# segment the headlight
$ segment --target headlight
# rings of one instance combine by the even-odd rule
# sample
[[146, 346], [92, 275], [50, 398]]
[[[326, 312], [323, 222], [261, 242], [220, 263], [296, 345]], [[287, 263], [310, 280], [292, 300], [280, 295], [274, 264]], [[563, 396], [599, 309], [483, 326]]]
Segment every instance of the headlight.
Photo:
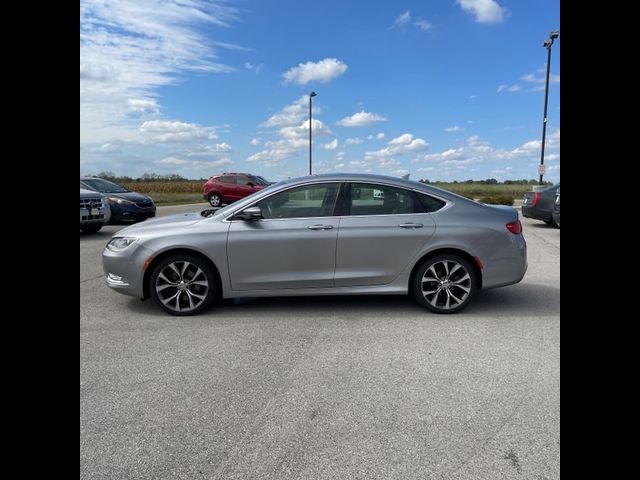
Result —
[[120, 198], [116, 197], [108, 197], [108, 200], [111, 202], [119, 204], [134, 204], [134, 202]]
[[107, 244], [107, 248], [112, 251], [121, 251], [125, 249], [135, 242], [138, 239], [135, 237], [115, 237]]

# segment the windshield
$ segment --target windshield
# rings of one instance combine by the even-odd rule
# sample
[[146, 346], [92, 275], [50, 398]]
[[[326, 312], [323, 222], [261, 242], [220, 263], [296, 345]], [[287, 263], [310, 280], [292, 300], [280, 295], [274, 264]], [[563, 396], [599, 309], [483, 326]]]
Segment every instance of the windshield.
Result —
[[93, 189], [101, 193], [125, 193], [129, 191], [121, 186], [109, 181], [102, 179], [87, 179], [81, 181]]
[[263, 177], [259, 176], [255, 176], [249, 175], [249, 179], [254, 183], [258, 185], [265, 185], [265, 186], [269, 184]]
[[239, 204], [245, 205], [251, 202], [254, 197], [262, 194], [282, 185], [286, 181], [280, 181], [280, 182], [266, 186], [265, 188], [258, 191], [250, 195], [235, 203], [227, 205], [226, 206], [215, 211], [214, 216], [223, 215], [232, 207], [238, 207]]

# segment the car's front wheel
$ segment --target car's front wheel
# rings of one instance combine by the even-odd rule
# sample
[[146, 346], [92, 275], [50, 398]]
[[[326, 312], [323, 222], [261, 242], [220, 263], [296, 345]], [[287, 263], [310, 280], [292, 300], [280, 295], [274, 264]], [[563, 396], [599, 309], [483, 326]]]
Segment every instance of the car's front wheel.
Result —
[[164, 259], [155, 266], [150, 277], [150, 291], [153, 298], [161, 308], [172, 315], [185, 316], [198, 314], [211, 305], [215, 298], [218, 286], [216, 277], [211, 267], [202, 259], [192, 255], [184, 254], [177, 254]]
[[214, 193], [209, 196], [209, 202], [212, 207], [217, 207], [221, 206], [222, 203], [222, 199], [219, 194], [215, 193]]
[[415, 300], [421, 305], [433, 312], [443, 314], [455, 313], [466, 307], [473, 297], [477, 288], [476, 275], [469, 262], [459, 256], [451, 254], [444, 254], [427, 259], [417, 270], [413, 279], [413, 292]]

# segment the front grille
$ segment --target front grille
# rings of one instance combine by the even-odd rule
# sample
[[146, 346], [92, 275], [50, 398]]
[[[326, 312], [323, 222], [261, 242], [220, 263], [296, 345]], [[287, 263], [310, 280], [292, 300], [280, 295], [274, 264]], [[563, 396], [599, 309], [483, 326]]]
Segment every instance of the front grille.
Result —
[[153, 202], [148, 200], [144, 201], [138, 202], [136, 202], [136, 205], [141, 208], [149, 208], [153, 206]]
[[93, 198], [81, 198], [80, 201], [80, 208], [87, 208], [91, 207], [92, 209], [97, 208], [103, 208], [102, 199], [99, 197], [95, 197]]

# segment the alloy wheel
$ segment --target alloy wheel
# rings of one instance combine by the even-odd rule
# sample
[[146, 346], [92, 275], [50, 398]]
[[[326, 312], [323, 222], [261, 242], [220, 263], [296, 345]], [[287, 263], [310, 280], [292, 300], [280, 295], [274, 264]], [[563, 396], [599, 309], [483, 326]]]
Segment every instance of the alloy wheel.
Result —
[[435, 308], [445, 310], [450, 310], [456, 308], [465, 303], [470, 294], [472, 287], [471, 283], [472, 279], [464, 265], [452, 260], [441, 260], [431, 265], [425, 272], [422, 278], [421, 283], [422, 294], [428, 303]]
[[159, 301], [168, 309], [174, 312], [183, 314], [197, 309], [207, 298], [210, 287], [209, 282], [205, 273], [200, 267], [188, 261], [175, 261], [165, 266], [157, 275], [155, 285], [155, 291]]
[[212, 207], [219, 207], [221, 204], [221, 198], [220, 196], [216, 194], [212, 194], [209, 198], [209, 202]]

